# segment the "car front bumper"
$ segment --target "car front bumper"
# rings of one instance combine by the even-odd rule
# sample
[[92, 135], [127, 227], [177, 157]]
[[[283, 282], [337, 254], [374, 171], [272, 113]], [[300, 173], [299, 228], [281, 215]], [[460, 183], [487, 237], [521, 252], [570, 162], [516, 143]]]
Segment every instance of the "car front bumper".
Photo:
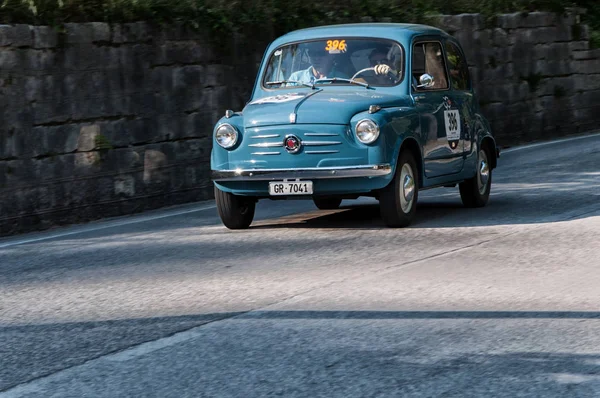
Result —
[[380, 164], [376, 165], [362, 165], [356, 166], [326, 167], [294, 169], [246, 169], [224, 170], [212, 170], [212, 180], [216, 182], [235, 181], [274, 181], [279, 180], [312, 179], [336, 179], [349, 178], [372, 177], [381, 177], [389, 175], [392, 171], [392, 166], [389, 164]]

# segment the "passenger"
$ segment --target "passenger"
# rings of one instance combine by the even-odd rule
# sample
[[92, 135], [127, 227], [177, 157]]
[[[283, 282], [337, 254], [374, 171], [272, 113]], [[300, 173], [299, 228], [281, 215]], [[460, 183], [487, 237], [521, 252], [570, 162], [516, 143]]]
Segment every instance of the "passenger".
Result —
[[294, 81], [311, 84], [319, 79], [332, 78], [336, 77], [348, 79], [350, 76], [338, 70], [336, 66], [336, 54], [331, 54], [325, 50], [324, 43], [320, 42], [308, 44], [308, 55], [311, 66], [307, 69], [294, 72], [290, 75], [289, 80]]

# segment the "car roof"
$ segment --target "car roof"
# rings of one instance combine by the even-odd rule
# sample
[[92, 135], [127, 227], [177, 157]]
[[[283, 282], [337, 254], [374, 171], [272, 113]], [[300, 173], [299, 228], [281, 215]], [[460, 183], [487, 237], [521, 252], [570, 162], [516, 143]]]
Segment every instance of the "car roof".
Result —
[[438, 35], [446, 37], [450, 37], [447, 33], [440, 29], [431, 26], [419, 24], [393, 23], [356, 23], [352, 24], [343, 24], [320, 26], [296, 30], [281, 36], [272, 43], [277, 46], [290, 42], [301, 41], [333, 36], [356, 37], [367, 37], [388, 38], [406, 42], [410, 41], [414, 36], [423, 35]]

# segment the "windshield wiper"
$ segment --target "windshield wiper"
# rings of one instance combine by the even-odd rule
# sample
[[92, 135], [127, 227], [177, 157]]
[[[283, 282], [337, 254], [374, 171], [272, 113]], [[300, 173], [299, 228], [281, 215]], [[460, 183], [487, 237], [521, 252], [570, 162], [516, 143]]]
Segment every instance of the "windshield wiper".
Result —
[[311, 84], [303, 82], [292, 80], [282, 80], [278, 81], [274, 81], [264, 83], [267, 85], [282, 84], [293, 83], [298, 84], [303, 86], [308, 87], [312, 89], [315, 89], [314, 84]]
[[321, 82], [330, 82], [334, 83], [339, 81], [353, 84], [360, 85], [366, 88], [370, 88], [370, 84], [361, 82], [355, 80], [343, 78], [339, 78], [335, 77], [337, 78], [326, 78], [318, 79], [314, 81], [315, 84]]

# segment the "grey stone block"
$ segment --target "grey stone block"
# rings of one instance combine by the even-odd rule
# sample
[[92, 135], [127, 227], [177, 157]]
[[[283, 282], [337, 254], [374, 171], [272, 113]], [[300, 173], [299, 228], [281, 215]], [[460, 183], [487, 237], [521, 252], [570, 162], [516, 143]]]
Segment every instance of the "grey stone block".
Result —
[[191, 137], [207, 138], [212, 139], [213, 126], [214, 126], [216, 122], [214, 112], [201, 110], [201, 111], [188, 115], [185, 122], [182, 127], [182, 130], [178, 138]]
[[170, 97], [166, 94], [132, 93], [123, 98], [118, 98], [122, 103], [123, 114], [131, 115], [135, 115], [142, 118], [154, 116], [158, 113], [169, 113], [165, 110], [165, 106], [160, 106], [163, 104], [169, 105]]
[[33, 33], [32, 26], [23, 24], [18, 24], [14, 26], [13, 40], [12, 45], [14, 47], [31, 47], [33, 44]]
[[484, 29], [485, 26], [483, 16], [480, 14], [457, 14], [459, 15], [447, 16], [442, 16], [440, 21], [442, 26], [449, 30], [456, 31], [463, 30], [472, 32]]
[[47, 73], [54, 71], [57, 65], [57, 56], [54, 51], [46, 50], [27, 49], [23, 50], [19, 50], [19, 54], [21, 57], [21, 68], [31, 71], [37, 71]]
[[170, 114], [166, 115], [161, 115], [156, 118], [156, 132], [154, 135], [156, 141], [165, 141], [177, 139], [182, 138], [181, 134], [183, 130], [182, 127], [182, 117], [178, 115], [177, 116]]
[[93, 28], [90, 24], [82, 23], [65, 23], [64, 26], [66, 34], [66, 43], [70, 45], [75, 44], [85, 44], [93, 42]]
[[571, 51], [577, 51], [588, 50], [589, 48], [589, 42], [587, 41], [573, 41], [569, 43], [569, 47]]
[[214, 51], [201, 43], [192, 41], [188, 41], [184, 42], [175, 42], [162, 45], [156, 47], [154, 57], [153, 66], [165, 65], [188, 64], [198, 64], [207, 63], [214, 59]]
[[546, 78], [541, 80], [537, 94], [540, 96], [554, 96], [559, 98], [571, 95], [575, 92], [575, 87], [576, 81], [571, 77], [556, 77], [552, 78]]
[[58, 42], [58, 34], [56, 30], [51, 27], [47, 26], [33, 26], [33, 48], [38, 49], [44, 49], [53, 48], [57, 46]]
[[106, 143], [113, 147], [125, 147], [131, 144], [131, 133], [130, 125], [132, 121], [125, 119], [98, 122], [95, 124], [99, 126], [99, 130], [104, 138]]
[[516, 27], [532, 28], [539, 27], [553, 26], [557, 23], [558, 19], [556, 13], [542, 12], [532, 12], [530, 13], [520, 13], [515, 16]]
[[594, 58], [590, 60], [580, 60], [572, 61], [571, 64], [573, 73], [584, 74], [596, 74], [600, 73], [600, 62]]
[[0, 49], [0, 71], [8, 71], [21, 70], [22, 68], [18, 55], [19, 53], [16, 51], [9, 51], [5, 49]]
[[500, 47], [504, 47], [508, 46], [509, 41], [508, 39], [508, 35], [507, 31], [501, 28], [494, 28], [491, 33], [491, 42], [493, 46]]
[[131, 175], [121, 175], [114, 178], [114, 193], [116, 196], [131, 197], [135, 196], [136, 192], [135, 185], [135, 178]]
[[151, 74], [152, 90], [155, 92], [171, 92], [173, 85], [173, 73], [171, 67], [156, 67], [151, 69]]
[[191, 66], [176, 67], [172, 69], [173, 80], [173, 90], [179, 90], [184, 89], [199, 90], [202, 86], [203, 83], [208, 86], [219, 85], [225, 81], [222, 67], [212, 65], [208, 65], [205, 69], [203, 66], [195, 65], [189, 65]]
[[15, 32], [14, 28], [10, 25], [0, 25], [0, 47], [2, 47], [11, 46], [14, 40]]
[[583, 107], [597, 106], [600, 102], [600, 90], [589, 90], [591, 91], [587, 91], [580, 94], [580, 105]]
[[109, 42], [111, 40], [111, 36], [110, 25], [106, 23], [95, 22], [90, 23], [92, 30], [92, 42], [105, 43]]
[[116, 24], [112, 26], [112, 34], [111, 41], [118, 44], [144, 42], [151, 40], [152, 36], [149, 26], [144, 22], [132, 23]]
[[497, 16], [497, 24], [500, 28], [507, 29], [513, 29], [517, 28], [519, 17], [520, 19], [519, 13], [513, 13], [511, 14], [505, 14]]
[[111, 56], [112, 49], [110, 47], [102, 46], [92, 46], [88, 44], [82, 44], [78, 43], [70, 46], [64, 51], [64, 57], [62, 57], [62, 63], [58, 64], [57, 66], [69, 71], [77, 70], [82, 71], [107, 68], [108, 67], [115, 67], [119, 66], [119, 63], [113, 64], [114, 60]]
[[541, 61], [536, 61], [534, 70], [536, 74], [540, 74], [543, 76], [558, 76], [565, 75], [573, 73], [571, 62], [567, 61], [557, 61], [539, 60]]
[[547, 53], [546, 54], [545, 59], [552, 61], [565, 61], [569, 59], [571, 55], [571, 51], [568, 43], [553, 43], [548, 45], [546, 49]]
[[575, 91], [581, 91], [600, 90], [600, 74], [577, 74], [570, 77], [573, 81]]
[[77, 149], [78, 133], [78, 126], [69, 124], [65, 125], [44, 127], [35, 127], [32, 131], [32, 133], [35, 138], [35, 144], [32, 148], [32, 156], [46, 156], [62, 154], [73, 152]]
[[533, 47], [528, 45], [516, 45], [512, 47], [513, 49], [511, 57], [513, 60], [514, 70], [516, 75], [521, 76], [527, 76], [531, 74], [536, 73], [536, 62], [534, 58], [533, 59], [534, 53], [532, 50]]
[[145, 184], [162, 184], [167, 182], [168, 172], [166, 169], [167, 161], [167, 156], [162, 150], [149, 148], [144, 152], [144, 167], [143, 180]]
[[463, 26], [461, 24], [461, 18], [456, 15], [443, 15], [438, 17], [438, 20], [440, 28], [452, 34], [457, 31], [463, 30]]
[[39, 125], [53, 123], [59, 123], [64, 122], [70, 119], [72, 114], [71, 110], [72, 102], [66, 99], [63, 99], [50, 102], [43, 102], [41, 101], [33, 102], [30, 106], [33, 117], [32, 120], [34, 124]]
[[96, 124], [90, 125], [84, 125], [80, 127], [80, 130], [77, 143], [77, 150], [80, 152], [91, 151], [96, 148], [96, 141], [100, 135], [101, 131], [100, 126]]
[[594, 50], [580, 51], [575, 51], [571, 53], [572, 58], [575, 60], [595, 60], [600, 63], [600, 49], [592, 49]]
[[[571, 26], [559, 24], [555, 27], [556, 31], [556, 39], [555, 41], [561, 42], [565, 42], [570, 41], [574, 39], [573, 34], [573, 27]], [[576, 40], [580, 40], [582, 39], [578, 39]]]

